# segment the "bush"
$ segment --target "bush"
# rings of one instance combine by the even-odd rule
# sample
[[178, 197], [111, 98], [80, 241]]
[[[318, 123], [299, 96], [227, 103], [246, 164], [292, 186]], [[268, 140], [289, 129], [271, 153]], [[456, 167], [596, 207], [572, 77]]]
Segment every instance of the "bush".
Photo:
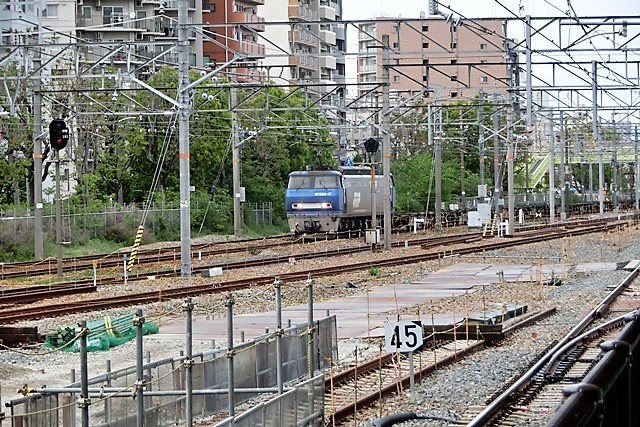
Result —
[[6, 226], [0, 227], [0, 262], [6, 262], [19, 261], [33, 259], [34, 255], [33, 246], [34, 248], [34, 235], [33, 231], [29, 229], [24, 222], [17, 222], [15, 227], [8, 227]]

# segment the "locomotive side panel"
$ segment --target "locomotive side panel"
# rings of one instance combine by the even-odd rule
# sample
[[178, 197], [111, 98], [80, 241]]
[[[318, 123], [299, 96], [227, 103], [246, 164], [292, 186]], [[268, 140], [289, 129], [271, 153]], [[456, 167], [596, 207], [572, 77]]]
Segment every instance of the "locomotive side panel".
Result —
[[[371, 180], [369, 176], [359, 175], [352, 176], [346, 175], [343, 179], [346, 195], [346, 205], [345, 216], [349, 217], [366, 216], [370, 217], [372, 213], [371, 186]], [[375, 208], [378, 216], [382, 215], [384, 205], [383, 180], [383, 176], [376, 176], [375, 183]]]

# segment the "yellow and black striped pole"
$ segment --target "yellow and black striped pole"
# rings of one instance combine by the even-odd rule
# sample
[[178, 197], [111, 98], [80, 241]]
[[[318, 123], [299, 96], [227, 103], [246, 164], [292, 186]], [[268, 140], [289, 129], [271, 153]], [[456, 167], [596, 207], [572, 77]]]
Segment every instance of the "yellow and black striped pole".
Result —
[[138, 228], [129, 260], [128, 259], [127, 271], [131, 271], [132, 268], [138, 251], [139, 246], [140, 246], [144, 229], [144, 225], [140, 224]]

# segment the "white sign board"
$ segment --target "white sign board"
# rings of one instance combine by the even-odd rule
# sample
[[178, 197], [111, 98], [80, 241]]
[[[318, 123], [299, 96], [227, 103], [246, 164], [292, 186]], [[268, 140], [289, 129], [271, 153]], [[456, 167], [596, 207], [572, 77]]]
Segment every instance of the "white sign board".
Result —
[[385, 322], [384, 326], [385, 334], [385, 350], [390, 353], [401, 352], [412, 352], [419, 348], [423, 343], [423, 329], [420, 321], [402, 321], [393, 323]]

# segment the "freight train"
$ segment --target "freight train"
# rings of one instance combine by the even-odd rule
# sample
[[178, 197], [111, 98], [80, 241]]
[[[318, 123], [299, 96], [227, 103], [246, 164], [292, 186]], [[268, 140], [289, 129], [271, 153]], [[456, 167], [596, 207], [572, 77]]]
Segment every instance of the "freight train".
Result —
[[[375, 192], [372, 191], [372, 174], [370, 167], [345, 166], [334, 170], [319, 170], [297, 171], [290, 173], [285, 198], [285, 202], [288, 221], [291, 232], [296, 234], [307, 233], [336, 233], [351, 230], [364, 230], [370, 228], [373, 212], [372, 194], [374, 196], [377, 225], [381, 225], [384, 211], [383, 176], [377, 174], [373, 176]], [[395, 192], [391, 176], [390, 199], [392, 213], [395, 206]]]

